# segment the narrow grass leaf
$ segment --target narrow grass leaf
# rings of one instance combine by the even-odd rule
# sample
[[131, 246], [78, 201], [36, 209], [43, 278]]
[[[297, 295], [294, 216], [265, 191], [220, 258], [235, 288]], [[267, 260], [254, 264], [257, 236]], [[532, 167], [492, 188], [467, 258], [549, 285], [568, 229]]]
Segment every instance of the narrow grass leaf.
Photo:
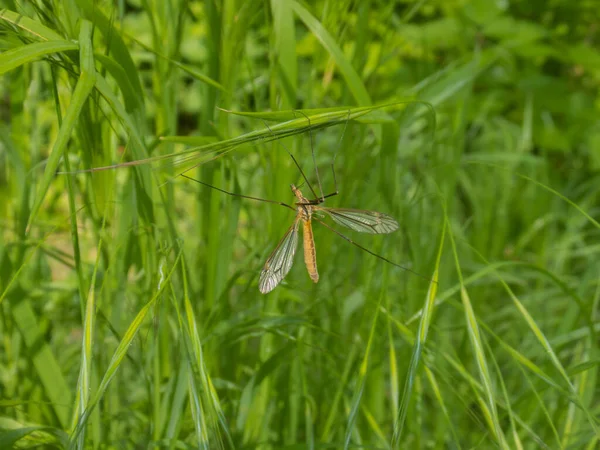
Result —
[[[152, 47], [145, 44], [141, 41], [130, 35], [127, 35], [127, 38], [147, 51], [177, 67], [192, 77], [225, 93], [231, 94], [222, 84], [207, 76], [190, 66], [173, 59], [158, 52]], [[119, 31], [125, 35], [122, 29]]]
[[75, 0], [83, 14], [104, 36], [106, 40], [110, 42], [110, 53], [117, 62], [124, 70], [136, 95], [140, 99], [144, 99], [144, 91], [142, 87], [138, 70], [128, 49], [122, 39], [121, 34], [113, 27], [113, 22], [106, 17], [94, 2], [87, 0]]
[[[600, 430], [595, 420], [594, 415], [580, 398], [566, 370], [563, 366], [549, 341], [532, 316], [515, 294], [503, 277], [496, 271], [494, 273], [513, 302], [518, 311], [525, 321], [535, 337], [550, 359], [552, 363], [567, 385], [569, 389], [569, 395], [573, 397], [573, 401], [583, 410], [596, 435], [600, 437]], [[536, 366], [513, 349], [511, 349], [511, 354], [519, 359], [526, 366], [547, 381], [556, 386], [556, 384]], [[486, 263], [487, 261], [480, 252], [476, 252]], [[593, 325], [590, 324], [590, 332], [594, 335]], [[583, 304], [579, 301], [578, 304]]]
[[350, 406], [347, 422], [344, 443], [344, 449], [346, 450], [351, 447], [351, 440], [355, 425], [356, 418], [361, 406], [361, 401], [365, 386], [369, 365], [369, 357], [373, 346], [375, 334], [381, 304], [384, 296], [382, 291], [379, 297], [377, 308], [375, 310], [370, 331], [369, 337], [363, 358], [359, 369], [357, 383]]
[[[475, 379], [461, 362], [447, 353], [441, 354], [448, 364], [453, 368], [463, 381], [471, 387], [474, 393], [475, 397], [488, 424], [493, 428], [493, 423], [491, 419], [491, 414], [486, 403], [479, 394], [484, 394], [484, 388], [482, 384]], [[382, 309], [382, 312], [386, 313], [399, 332], [408, 345], [414, 345], [416, 338], [410, 330], [402, 323]], [[517, 415], [513, 414], [514, 419], [538, 444], [544, 448], [548, 448], [540, 437], [528, 426], [526, 422]], [[426, 370], [436, 370], [435, 366], [428, 367], [426, 359]], [[501, 402], [498, 406], [502, 406]]]
[[0, 54], [0, 75], [24, 64], [30, 63], [38, 60], [45, 55], [55, 53], [78, 50], [80, 48], [74, 42], [64, 41], [52, 41], [33, 43], [8, 50]]
[[358, 105], [369, 105], [372, 103], [367, 90], [359, 75], [344, 54], [340, 47], [334, 39], [318, 20], [306, 9], [301, 4], [294, 0], [290, 0], [292, 8], [296, 14], [315, 36], [329, 53], [339, 68], [342, 75], [346, 81], [348, 87]]
[[118, 84], [125, 103], [125, 110], [133, 114], [141, 114], [143, 111], [143, 99], [138, 96], [134, 88], [131, 84], [131, 80], [123, 66], [122, 66], [115, 60], [103, 54], [95, 53], [94, 58], [102, 65]]
[[494, 367], [504, 400], [504, 404], [506, 411], [505, 417], [506, 415], [509, 420], [510, 426], [515, 448], [518, 450], [523, 450], [523, 445], [520, 438], [516, 428], [511, 405], [511, 400], [509, 394], [502, 376], [502, 371], [492, 350], [488, 345], [488, 352]]
[[214, 143], [218, 141], [216, 137], [210, 136], [160, 136], [160, 141], [172, 143], [179, 143], [187, 145], [200, 146]]
[[[102, 240], [99, 240], [96, 261], [90, 282], [89, 291], [85, 307], [85, 312], [83, 328], [81, 359], [81, 364], [77, 387], [77, 399], [73, 409], [72, 428], [76, 427], [77, 421], [81, 412], [87, 409], [91, 390], [94, 332], [96, 309], [95, 293], [96, 287], [96, 279], [102, 253]], [[87, 423], [82, 428], [78, 440], [78, 448], [85, 449], [85, 434]]]
[[441, 392], [439, 385], [433, 372], [429, 367], [425, 366], [424, 368], [425, 374], [430, 384], [433, 391], [434, 396], [437, 402], [440, 407], [445, 418], [448, 423], [448, 426], [452, 434], [453, 440], [453, 444], [459, 449], [461, 448], [460, 441], [456, 428], [452, 421], [451, 416], [449, 412]]
[[386, 437], [384, 432], [379, 425], [376, 418], [371, 413], [366, 407], [365, 405], [361, 405], [361, 410], [366, 420], [366, 422], [372, 430], [374, 437], [376, 437], [381, 445], [385, 446], [385, 448], [390, 448]]
[[[201, 391], [206, 396], [205, 401], [216, 418], [230, 446], [233, 448], [233, 442], [225, 414], [204, 359], [204, 355], [199, 331], [192, 304], [189, 297], [189, 289], [185, 267], [185, 261], [182, 259], [182, 272], [184, 292], [184, 300], [185, 316], [187, 327], [184, 328], [191, 344], [191, 351], [189, 357], [190, 364], [192, 368], [189, 378], [190, 390], [190, 395], [193, 395], [192, 411], [196, 420], [195, 425], [198, 440], [202, 442], [208, 442], [206, 430], [206, 423], [204, 415], [200, 416], [203, 411], [202, 402], [202, 398], [198, 397], [198, 387], [196, 381], [196, 373], [199, 377]], [[215, 435], [220, 435], [215, 431]]]
[[291, 6], [291, 0], [272, 0], [270, 2], [273, 15], [273, 23], [275, 39], [275, 49], [278, 66], [278, 71], [282, 80], [282, 90], [284, 94], [282, 104], [283, 108], [293, 108], [296, 104], [296, 96], [298, 80], [296, 45], [296, 37], [293, 12]]
[[439, 272], [439, 268], [443, 252], [447, 223], [444, 218], [433, 275], [429, 285], [421, 318], [416, 338], [403, 392], [402, 400], [399, 404], [399, 411], [394, 424], [394, 431], [392, 439], [392, 447], [396, 448], [400, 445], [406, 417], [413, 393], [414, 383], [418, 376], [418, 372], [423, 349], [424, 349], [427, 341], [427, 336], [432, 320], [438, 286]]
[[68, 143], [84, 105], [94, 87], [96, 79], [96, 72], [94, 67], [93, 52], [91, 40], [92, 25], [85, 20], [81, 25], [80, 39], [79, 41], [80, 47], [81, 73], [65, 115], [64, 119], [53, 147], [37, 191], [37, 194], [30, 215], [28, 223], [30, 227], [37, 215], [63, 155], [67, 148]]
[[533, 394], [537, 404], [540, 408], [543, 413], [546, 420], [552, 432], [554, 438], [559, 448], [562, 448], [561, 443], [560, 437], [555, 425], [552, 417], [544, 403], [541, 393], [535, 386], [526, 372], [521, 368], [530, 388]]
[[502, 448], [508, 448], [500, 423], [497, 412], [495, 395], [491, 378], [487, 365], [487, 361], [477, 323], [477, 320], [474, 312], [467, 292], [465, 288], [461, 288], [461, 299], [464, 306], [468, 333], [472, 347], [487, 401], [484, 405], [488, 411], [489, 417], [495, 437]]
[[[45, 426], [30, 426], [19, 428], [3, 429], [0, 432], [0, 448], [10, 449], [15, 448], [21, 448], [22, 444], [24, 448], [31, 447], [37, 447], [47, 445], [53, 448], [58, 442], [64, 449], [68, 444], [68, 435], [62, 430]], [[35, 432], [35, 438], [28, 439], [24, 439], [33, 434]], [[17, 446], [17, 442], [23, 439], [30, 442], [22, 442]], [[3, 422], [1, 425], [5, 425]]]
[[[480, 335], [476, 317], [464, 283], [458, 255], [453, 235], [450, 230], [449, 235], [460, 286], [460, 290], [461, 300], [464, 308], [467, 331], [478, 369], [481, 382], [487, 403], [481, 400], [481, 407], [489, 421], [491, 429], [498, 444], [501, 448], [508, 448], [500, 423], [496, 406], [496, 399], [491, 379], [486, 360], [483, 343]], [[446, 211], [445, 203], [442, 205]]]
[[145, 319], [151, 313], [156, 302], [169, 285], [171, 277], [178, 265], [181, 257], [181, 253], [179, 253], [176, 258], [170, 271], [159, 286], [158, 290], [155, 294], [138, 313], [129, 326], [124, 334], [122, 339], [114, 353], [96, 392], [88, 405], [87, 409], [83, 411], [80, 417], [76, 428], [71, 436], [71, 446], [84, 427], [91, 413], [101, 399], [105, 394], [109, 386], [111, 381], [116, 374], [123, 360], [126, 356], [137, 333], [140, 329]]
[[61, 367], [49, 344], [42, 337], [44, 333], [39, 324], [31, 299], [23, 298], [13, 304], [11, 308], [13, 319], [20, 332], [27, 347], [34, 350], [32, 359], [36, 374], [40, 381], [62, 428], [67, 429], [69, 422], [70, 406], [72, 402], [71, 390], [62, 372]]
[[25, 16], [7, 9], [2, 9], [0, 12], [0, 19], [17, 27], [24, 31], [25, 31], [36, 37], [37, 39], [45, 41], [62, 41], [64, 37], [47, 27], [37, 21]]
[[329, 407], [329, 412], [327, 415], [321, 436], [321, 442], [329, 442], [332, 437], [332, 429], [338, 414], [339, 414], [340, 404], [349, 379], [351, 374], [351, 370], [354, 364], [358, 347], [357, 341], [354, 341], [346, 359], [343, 371], [338, 383], [333, 399]]
[[[188, 379], [189, 389], [190, 405], [196, 438], [197, 448], [206, 450], [210, 449], [209, 433], [205, 419], [206, 416], [203, 407], [198, 387], [194, 380], [194, 376], [189, 376]], [[190, 373], [192, 370], [190, 366]]]
[[399, 375], [397, 360], [391, 321], [388, 316], [388, 342], [389, 352], [390, 388], [390, 394], [392, 406], [392, 412], [394, 417], [398, 417], [399, 411]]
[[[534, 184], [551, 193], [555, 195], [575, 209], [592, 224], [596, 227], [600, 229], [600, 223], [597, 221], [588, 213], [575, 202], [570, 199], [556, 190], [546, 184], [532, 178], [524, 174], [518, 172], [510, 171], [516, 176]], [[502, 170], [508, 170], [503, 167], [495, 164], [487, 163], [476, 161], [470, 161], [469, 163], [473, 164], [477, 164], [485, 166], [492, 167]]]
[[440, 70], [429, 76], [410, 90], [418, 94], [419, 98], [427, 102], [436, 107], [442, 104], [474, 80], [499, 57], [496, 49], [491, 49], [482, 52], [473, 59], [461, 64], [453, 64]]
[[[184, 173], [198, 166], [217, 159], [245, 144], [264, 143], [290, 136], [301, 134], [309, 130], [330, 127], [349, 120], [362, 121], [361, 117], [378, 110], [402, 108], [407, 102], [402, 101], [389, 103], [371, 107], [325, 109], [324, 113], [310, 116], [310, 128], [305, 117], [299, 117], [298, 111], [293, 111], [270, 113], [252, 113], [223, 110], [228, 113], [271, 120], [288, 120], [285, 122], [273, 125], [263, 129], [252, 131], [236, 137], [195, 147], [182, 151], [170, 154], [147, 158], [142, 156], [138, 150], [135, 154], [136, 160], [106, 166], [80, 170], [76, 170], [70, 173], [85, 173], [129, 167], [142, 166], [148, 164], [156, 164], [157, 168], [169, 169], [177, 166], [178, 173]], [[108, 83], [97, 73], [96, 87], [110, 105], [133, 139], [135, 144], [139, 147], [144, 145], [131, 118], [127, 114], [112, 91]], [[160, 140], [179, 142], [181, 137], [173, 136], [163, 136]], [[365, 118], [365, 123], [379, 123], [383, 120], [381, 116], [376, 116], [372, 122]], [[58, 172], [63, 175], [68, 172]], [[317, 110], [303, 110], [309, 112]]]

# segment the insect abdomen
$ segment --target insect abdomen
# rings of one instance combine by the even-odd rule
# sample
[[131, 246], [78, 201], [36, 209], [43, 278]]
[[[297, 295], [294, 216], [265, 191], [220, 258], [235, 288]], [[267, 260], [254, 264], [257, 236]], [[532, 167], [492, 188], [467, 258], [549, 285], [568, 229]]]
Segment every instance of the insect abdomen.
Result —
[[316, 251], [314, 241], [313, 233], [311, 223], [311, 219], [303, 221], [304, 254], [305, 264], [310, 277], [313, 281], [313, 282], [317, 283], [319, 279], [318, 270], [317, 271]]

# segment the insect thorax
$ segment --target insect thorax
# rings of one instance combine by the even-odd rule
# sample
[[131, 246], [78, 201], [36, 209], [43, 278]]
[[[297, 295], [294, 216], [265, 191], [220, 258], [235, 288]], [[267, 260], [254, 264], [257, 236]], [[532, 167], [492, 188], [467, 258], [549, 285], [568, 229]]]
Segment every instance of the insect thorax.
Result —
[[302, 220], [306, 221], [310, 220], [313, 212], [311, 207], [310, 202], [294, 184], [292, 184], [291, 189], [297, 199], [296, 206], [297, 213], [301, 216]]
[[302, 220], [305, 221], [311, 220], [312, 212], [312, 208], [310, 205], [306, 205], [300, 204], [297, 203], [297, 205], [296, 209]]

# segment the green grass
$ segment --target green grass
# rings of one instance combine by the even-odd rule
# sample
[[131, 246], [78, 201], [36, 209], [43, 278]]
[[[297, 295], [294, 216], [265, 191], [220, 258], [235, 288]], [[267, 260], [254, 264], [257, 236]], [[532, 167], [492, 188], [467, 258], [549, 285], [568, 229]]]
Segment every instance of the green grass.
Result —
[[[599, 281], [600, 56], [595, 2], [381, 1], [244, 1], [100, 2], [16, 2], [0, 2], [0, 448], [105, 448], [372, 449], [437, 448], [594, 449], [600, 442], [598, 377]], [[382, 211], [399, 219], [400, 231], [387, 235], [361, 235], [340, 229], [364, 247], [412, 270], [406, 271], [370, 256], [318, 224], [314, 225], [320, 281], [312, 284], [299, 254], [284, 282], [267, 296], [258, 292], [258, 273], [295, 215], [278, 205], [232, 197], [177, 176], [181, 172], [227, 191], [289, 203], [294, 201], [288, 185], [303, 181], [286, 149], [293, 153], [314, 187], [313, 146], [325, 194], [335, 189], [330, 167], [334, 157], [339, 194], [326, 205]]]

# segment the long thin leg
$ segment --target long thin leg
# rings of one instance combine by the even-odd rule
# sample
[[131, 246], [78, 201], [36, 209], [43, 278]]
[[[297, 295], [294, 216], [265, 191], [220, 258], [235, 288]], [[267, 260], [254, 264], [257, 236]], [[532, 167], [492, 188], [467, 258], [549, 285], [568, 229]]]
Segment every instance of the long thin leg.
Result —
[[[333, 176], [335, 191], [332, 193], [325, 195], [323, 195], [315, 200], [308, 203], [308, 204], [313, 205], [317, 205], [323, 203], [325, 199], [338, 195], [339, 193], [336, 174], [334, 164], [335, 166], [335, 160], [337, 156], [338, 150], [334, 155], [331, 165], [332, 172]], [[338, 142], [338, 148], [339, 148], [345, 134], [350, 115], [350, 111], [348, 111], [348, 118], [346, 121], [344, 129], [342, 134]]]
[[324, 222], [317, 218], [313, 214], [312, 219], [320, 223], [335, 233], [339, 236], [357, 247], [378, 258], [394, 266], [409, 272], [420, 277], [421, 278], [431, 282], [437, 282], [421, 274], [410, 269], [400, 265], [382, 256], [375, 253], [360, 245]]
[[230, 192], [209, 184], [188, 176], [183, 173], [179, 176], [181, 176], [195, 182], [228, 195], [238, 197], [244, 198], [252, 200], [270, 203], [277, 204], [288, 208], [294, 211], [297, 209], [287, 204], [282, 202], [265, 199], [234, 193]]
[[[284, 144], [278, 141], [278, 143], [285, 149], [288, 154], [292, 159], [294, 163], [300, 172], [304, 180], [311, 191], [311, 192], [316, 199], [318, 197], [317, 196], [312, 186], [308, 180], [308, 179], [294, 156]], [[270, 128], [267, 123], [263, 121], [263, 122], [266, 127], [271, 133], [274, 137], [275, 136]]]
[[[350, 116], [350, 111], [349, 109], [347, 119], [345, 123], [344, 129], [340, 138], [338, 142], [338, 149], [335, 153], [332, 160], [331, 166], [334, 182], [335, 194], [339, 193], [338, 189], [337, 180], [335, 169], [335, 161], [343, 140], [346, 131]], [[329, 196], [334, 196], [330, 194]]]
[[322, 204], [324, 201], [324, 199], [329, 198], [335, 196], [339, 194], [338, 192], [333, 192], [335, 193], [328, 194], [319, 198], [314, 199], [309, 201], [305, 203], [296, 202], [296, 205], [311, 205], [313, 206]]
[[303, 115], [307, 119], [309, 126], [309, 133], [311, 145], [311, 152], [316, 174], [317, 182], [320, 194], [320, 197], [315, 196], [315, 198], [320, 198], [323, 202], [324, 198], [322, 186], [319, 173], [314, 150], [314, 144], [313, 140], [312, 129], [311, 130], [312, 125], [310, 119], [306, 114], [301, 111], [296, 111]]
[[[331, 168], [334, 182], [335, 192], [325, 195], [320, 196], [318, 199], [315, 195], [316, 199], [306, 204], [317, 205], [323, 203], [325, 199], [335, 196], [339, 194], [335, 169], [335, 160], [337, 156], [338, 150], [334, 155], [331, 165]], [[348, 119], [346, 120], [344, 129], [342, 134], [338, 142], [338, 148], [339, 148], [345, 134], [347, 127], [350, 115], [350, 111], [348, 111]], [[297, 111], [301, 113], [301, 111]]]

